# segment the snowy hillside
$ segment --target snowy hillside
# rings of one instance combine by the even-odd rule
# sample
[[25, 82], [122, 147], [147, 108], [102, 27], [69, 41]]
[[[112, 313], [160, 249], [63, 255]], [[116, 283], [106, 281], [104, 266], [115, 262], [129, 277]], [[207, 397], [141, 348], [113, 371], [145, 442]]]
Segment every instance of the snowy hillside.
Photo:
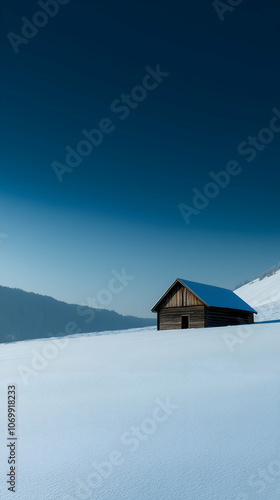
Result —
[[[280, 342], [279, 323], [200, 330], [156, 332], [154, 328], [134, 330], [112, 335], [88, 335], [62, 339], [34, 340], [1, 346], [0, 405], [1, 409], [0, 432], [1, 437], [0, 458], [1, 479], [0, 484], [0, 498], [20, 500], [234, 500], [280, 500], [280, 436], [279, 432], [280, 412]], [[5, 479], [8, 452], [6, 447], [7, 423], [5, 412], [7, 405], [7, 385], [16, 385], [17, 395], [17, 493], [8, 495]]]
[[258, 311], [258, 315], [254, 317], [256, 322], [280, 319], [280, 270], [270, 277], [266, 277], [261, 280], [257, 279], [235, 290], [235, 293], [248, 303]]

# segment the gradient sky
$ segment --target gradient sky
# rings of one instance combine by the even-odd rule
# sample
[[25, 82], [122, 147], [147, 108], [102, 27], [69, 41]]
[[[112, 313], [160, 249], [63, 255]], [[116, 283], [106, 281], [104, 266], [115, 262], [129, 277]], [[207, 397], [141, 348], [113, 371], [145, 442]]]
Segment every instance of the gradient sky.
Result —
[[[104, 306], [122, 313], [149, 317], [150, 309], [164, 291], [177, 277], [232, 288], [245, 279], [254, 277], [280, 260], [280, 238], [279, 229], [280, 133], [250, 162], [237, 152], [238, 145], [269, 125], [274, 107], [280, 109], [280, 77], [279, 68], [280, 8], [273, 0], [261, 1], [245, 0], [221, 22], [211, 1], [112, 1], [72, 0], [66, 5], [61, 5], [59, 13], [15, 54], [7, 35], [10, 31], [21, 35], [23, 15], [29, 19], [40, 9], [36, 1], [3, 0], [1, 17], [1, 195], [0, 228], [1, 284], [47, 295], [73, 303], [92, 304], [101, 290], [108, 288], [114, 270], [119, 272], [124, 268], [134, 278]], [[82, 137], [82, 130], [95, 128], [105, 116], [113, 121], [115, 129], [81, 164], [59, 182], [51, 166], [54, 161], [65, 163], [66, 145], [75, 148]], [[193, 215], [187, 225], [178, 207], [181, 203], [192, 206], [194, 187], [202, 191], [210, 180], [209, 172], [224, 170], [230, 160], [237, 160], [243, 169], [199, 215]], [[110, 110], [112, 102], [142, 83], [148, 65], [154, 69], [158, 63], [170, 75], [122, 120]]]

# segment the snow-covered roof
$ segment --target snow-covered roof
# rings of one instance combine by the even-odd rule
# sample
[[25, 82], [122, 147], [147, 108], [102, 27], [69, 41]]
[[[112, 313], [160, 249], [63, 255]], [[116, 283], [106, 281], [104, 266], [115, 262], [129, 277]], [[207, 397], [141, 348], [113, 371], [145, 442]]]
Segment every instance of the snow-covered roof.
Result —
[[237, 295], [233, 291], [223, 288], [204, 284], [186, 280], [185, 279], [177, 278], [171, 286], [165, 293], [152, 309], [153, 312], [158, 305], [176, 283], [179, 282], [186, 287], [195, 295], [206, 305], [210, 307], [216, 307], [223, 308], [240, 310], [257, 313], [256, 311]]
[[225, 308], [242, 310], [256, 313], [256, 311], [243, 300], [232, 291], [224, 288], [204, 284], [190, 281], [178, 278], [180, 282], [187, 287], [200, 299], [207, 305], [210, 307], [221, 307]]

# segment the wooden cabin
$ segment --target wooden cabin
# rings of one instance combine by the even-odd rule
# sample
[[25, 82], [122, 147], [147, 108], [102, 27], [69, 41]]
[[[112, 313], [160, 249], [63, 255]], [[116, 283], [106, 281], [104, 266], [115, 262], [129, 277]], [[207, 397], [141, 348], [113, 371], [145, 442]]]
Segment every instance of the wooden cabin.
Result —
[[231, 290], [226, 289], [194, 282], [178, 278], [168, 289], [150, 311], [157, 313], [157, 330], [163, 330], [212, 327], [254, 323], [254, 316], [257, 312]]

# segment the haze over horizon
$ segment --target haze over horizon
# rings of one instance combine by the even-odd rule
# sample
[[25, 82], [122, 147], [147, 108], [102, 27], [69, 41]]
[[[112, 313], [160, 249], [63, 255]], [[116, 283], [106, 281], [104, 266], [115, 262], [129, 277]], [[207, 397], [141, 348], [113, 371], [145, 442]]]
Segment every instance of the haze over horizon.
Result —
[[[97, 6], [88, 0], [72, 0], [25, 44], [20, 45], [17, 55], [6, 35], [10, 32], [21, 34], [23, 16], [30, 20], [38, 9], [38, 2], [23, 3], [17, 0], [2, 4], [2, 77], [0, 82], [2, 98], [1, 135], [1, 191], [0, 224], [1, 285], [50, 296], [69, 303], [90, 305], [104, 289], [113, 295], [109, 302], [99, 305], [125, 315], [150, 316], [150, 309], [169, 285], [178, 277], [233, 289], [242, 281], [253, 278], [279, 262], [280, 246], [279, 221], [279, 180], [280, 121], [279, 80], [277, 69], [280, 20], [274, 1], [246, 0], [221, 22], [210, 1], [136, 2], [106, 0]], [[209, 182], [214, 182], [209, 172], [225, 171], [229, 161], [238, 162], [241, 172], [231, 176], [228, 185], [198, 208], [193, 205], [194, 189], [202, 193]], [[75, 154], [78, 145], [92, 129], [99, 129], [103, 119], [103, 137], [98, 146], [94, 145], [101, 136], [95, 133], [91, 153], [79, 160]], [[182, 204], [200, 212], [192, 215], [188, 225], [179, 209]], [[60, 183], [53, 167], [55, 162], [68, 167]], [[129, 277], [127, 284], [111, 281], [123, 269]], [[73, 168], [65, 160], [70, 146]], [[110, 292], [111, 285], [120, 291]], [[148, 88], [143, 92], [144, 81]]]

